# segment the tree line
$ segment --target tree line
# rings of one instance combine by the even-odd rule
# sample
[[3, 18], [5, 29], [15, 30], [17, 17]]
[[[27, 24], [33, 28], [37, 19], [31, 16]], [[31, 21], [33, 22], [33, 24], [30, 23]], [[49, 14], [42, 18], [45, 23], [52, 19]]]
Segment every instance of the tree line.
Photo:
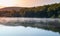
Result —
[[8, 10], [4, 11], [0, 11], [0, 17], [30, 17], [35, 18], [33, 17], [42, 18], [60, 18], [60, 3], [57, 3], [53, 4], [47, 5], [35, 7], [27, 8], [22, 8], [18, 11], [14, 10], [14, 9], [11, 11], [6, 11]]

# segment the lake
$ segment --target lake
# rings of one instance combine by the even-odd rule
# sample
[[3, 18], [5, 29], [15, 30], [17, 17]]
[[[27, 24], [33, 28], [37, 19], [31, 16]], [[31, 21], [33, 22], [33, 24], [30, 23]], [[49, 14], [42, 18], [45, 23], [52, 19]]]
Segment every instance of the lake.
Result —
[[49, 18], [11, 18], [5, 17], [7, 18], [2, 17], [4, 18], [0, 17], [0, 36], [60, 36], [60, 19], [56, 18], [51, 18], [53, 19]]

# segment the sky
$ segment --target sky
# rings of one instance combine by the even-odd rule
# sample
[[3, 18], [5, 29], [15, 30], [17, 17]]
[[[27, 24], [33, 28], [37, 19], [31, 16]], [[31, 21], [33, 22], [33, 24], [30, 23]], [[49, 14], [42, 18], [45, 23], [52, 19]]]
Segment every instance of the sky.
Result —
[[50, 4], [55, 3], [59, 3], [60, 1], [60, 0], [0, 0], [0, 8], [5, 7], [9, 7], [13, 6], [20, 7], [29, 7], [40, 6]]

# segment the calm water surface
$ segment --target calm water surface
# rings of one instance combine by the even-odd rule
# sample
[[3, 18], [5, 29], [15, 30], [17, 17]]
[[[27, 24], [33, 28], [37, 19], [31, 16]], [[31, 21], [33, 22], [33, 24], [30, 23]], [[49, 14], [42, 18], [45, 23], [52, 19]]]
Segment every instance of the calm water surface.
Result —
[[60, 27], [56, 28], [52, 26], [54, 25], [46, 25], [49, 24], [54, 24], [57, 23], [55, 24], [60, 24], [59, 21], [60, 23], [60, 20], [58, 19], [48, 19], [42, 18], [44, 19], [38, 18], [0, 18], [0, 36], [60, 36]]

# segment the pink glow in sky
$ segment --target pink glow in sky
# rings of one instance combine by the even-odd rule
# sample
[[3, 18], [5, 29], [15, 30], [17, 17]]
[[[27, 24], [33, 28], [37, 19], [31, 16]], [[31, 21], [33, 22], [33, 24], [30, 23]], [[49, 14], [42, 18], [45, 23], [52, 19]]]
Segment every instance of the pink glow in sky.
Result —
[[3, 7], [1, 6], [6, 7], [14, 6], [21, 7], [28, 7], [39, 6], [49, 4], [55, 3], [59, 3], [60, 1], [60, 0], [0, 0], [0, 6]]

